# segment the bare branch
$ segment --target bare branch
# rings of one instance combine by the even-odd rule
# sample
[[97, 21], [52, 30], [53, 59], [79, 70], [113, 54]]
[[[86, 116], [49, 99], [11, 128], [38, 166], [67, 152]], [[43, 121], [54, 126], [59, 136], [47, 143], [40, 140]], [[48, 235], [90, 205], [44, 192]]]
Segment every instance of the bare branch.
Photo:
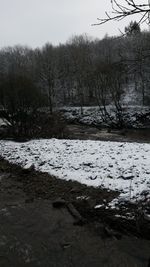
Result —
[[[142, 23], [145, 22], [148, 24], [150, 24], [150, 5], [149, 0], [148, 3], [140, 4], [140, 3], [138, 4], [134, 1], [136, 0], [111, 0], [112, 11], [109, 15], [108, 12], [105, 12], [106, 16], [105, 18], [98, 18], [98, 23], [93, 24], [93, 26], [96, 25], [101, 25], [107, 23], [107, 22], [116, 20], [119, 21], [129, 16], [131, 16], [137, 14], [141, 15], [141, 18], [140, 18], [138, 23]], [[143, 0], [146, 2], [148, 0]]]

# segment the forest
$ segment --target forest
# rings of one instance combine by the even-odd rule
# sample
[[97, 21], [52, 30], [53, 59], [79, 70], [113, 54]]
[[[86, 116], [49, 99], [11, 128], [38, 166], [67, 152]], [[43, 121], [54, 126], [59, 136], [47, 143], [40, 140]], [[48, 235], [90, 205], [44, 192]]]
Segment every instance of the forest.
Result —
[[[146, 106], [150, 106], [150, 74], [149, 70], [150, 62], [150, 51], [149, 47], [150, 39], [150, 31], [141, 31], [140, 27], [136, 21], [132, 21], [125, 29], [125, 35], [110, 37], [106, 35], [102, 40], [91, 38], [85, 34], [78, 36], [74, 36], [65, 43], [55, 46], [49, 43], [45, 44], [42, 48], [33, 49], [20, 45], [12, 47], [6, 47], [0, 50], [0, 101], [1, 109], [5, 110], [8, 118], [11, 123], [19, 126], [19, 131], [24, 128], [29, 130], [39, 110], [46, 108], [51, 114], [63, 106], [77, 106], [81, 108], [81, 114], [84, 106], [99, 106], [103, 119], [109, 116], [108, 105], [112, 105], [115, 109], [120, 125], [122, 124], [122, 115], [123, 105], [128, 104]], [[130, 95], [130, 100], [128, 101]]]

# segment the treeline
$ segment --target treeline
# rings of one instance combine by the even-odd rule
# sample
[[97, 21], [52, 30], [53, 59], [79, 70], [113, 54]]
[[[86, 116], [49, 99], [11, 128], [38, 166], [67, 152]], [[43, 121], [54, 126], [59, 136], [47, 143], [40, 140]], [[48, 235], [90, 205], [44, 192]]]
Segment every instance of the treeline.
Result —
[[0, 50], [0, 105], [7, 109], [11, 115], [12, 121], [18, 122], [26, 120], [27, 114], [35, 114], [38, 108], [48, 107], [51, 114], [55, 108], [65, 105], [73, 105], [81, 107], [81, 112], [83, 112], [83, 106], [88, 105], [99, 105], [103, 117], [109, 116], [107, 109], [107, 104], [111, 104], [115, 106], [117, 114], [121, 114], [122, 108], [122, 96], [129, 87], [131, 83], [134, 84], [135, 92], [142, 94], [142, 101], [144, 105], [150, 103], [150, 32], [141, 32], [136, 23], [132, 22], [126, 29], [126, 35], [119, 37], [106, 37], [101, 40], [94, 40], [85, 35], [76, 36], [71, 39], [65, 44], [61, 44], [58, 46], [47, 44], [40, 49], [33, 49], [23, 46], [7, 47]]

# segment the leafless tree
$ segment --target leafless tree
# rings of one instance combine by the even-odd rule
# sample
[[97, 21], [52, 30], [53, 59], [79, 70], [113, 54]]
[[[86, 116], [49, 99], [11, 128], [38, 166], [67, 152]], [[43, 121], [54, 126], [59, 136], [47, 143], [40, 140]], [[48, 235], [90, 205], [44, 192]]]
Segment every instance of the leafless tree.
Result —
[[139, 24], [145, 22], [148, 24], [150, 24], [150, 0], [143, 0], [145, 1], [139, 0], [111, 0], [111, 4], [112, 8], [111, 13], [105, 12], [106, 16], [105, 18], [98, 18], [98, 23], [94, 24], [95, 25], [100, 25], [110, 21], [115, 21], [113, 20], [119, 21], [129, 16], [135, 15], [138, 14], [140, 15]]
[[55, 86], [55, 68], [56, 70], [55, 63], [55, 49], [51, 44], [47, 43], [42, 49], [42, 51], [39, 51], [37, 61], [39, 65], [39, 75], [41, 86], [45, 92], [47, 96], [48, 100], [49, 109], [51, 114], [53, 113], [54, 104], [55, 92], [54, 88]]
[[77, 95], [78, 97], [81, 110], [81, 114], [83, 114], [83, 106], [85, 105], [86, 99], [86, 91], [89, 90], [88, 77], [91, 67], [90, 48], [90, 39], [85, 35], [82, 35], [78, 36], [74, 36], [70, 41], [69, 46], [70, 44], [71, 58], [73, 63], [74, 73], [74, 78]]

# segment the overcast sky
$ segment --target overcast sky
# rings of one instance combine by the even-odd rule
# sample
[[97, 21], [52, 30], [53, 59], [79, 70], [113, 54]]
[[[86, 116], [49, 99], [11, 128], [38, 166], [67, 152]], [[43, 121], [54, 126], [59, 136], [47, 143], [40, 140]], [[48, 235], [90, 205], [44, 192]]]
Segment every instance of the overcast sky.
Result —
[[0, 0], [0, 47], [6, 46], [10, 46], [18, 44], [27, 45], [33, 47], [40, 47], [47, 42], [54, 44], [64, 43], [66, 41], [73, 35], [80, 35], [78, 34], [86, 33], [93, 37], [102, 38], [107, 33], [110, 35], [115, 35], [119, 34], [119, 29], [123, 30], [124, 28], [129, 22], [131, 18], [121, 23], [113, 22], [100, 26], [96, 26], [92, 27], [91, 24], [97, 22], [97, 17], [105, 17], [105, 10], [110, 11], [111, 7], [110, 0]]

